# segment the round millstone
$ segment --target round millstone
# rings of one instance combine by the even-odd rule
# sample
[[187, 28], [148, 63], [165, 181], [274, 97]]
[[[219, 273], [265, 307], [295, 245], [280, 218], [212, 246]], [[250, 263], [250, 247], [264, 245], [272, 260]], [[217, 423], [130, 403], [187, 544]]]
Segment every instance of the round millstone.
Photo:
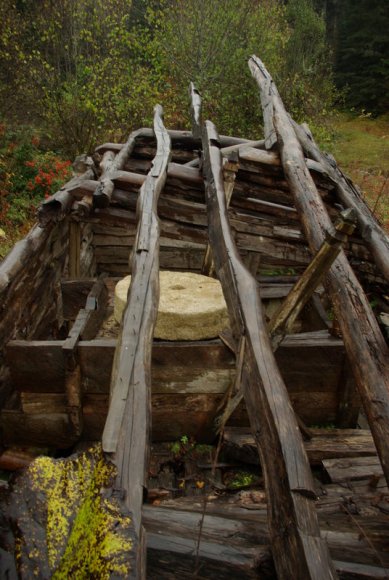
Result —
[[[217, 337], [221, 331], [229, 326], [227, 308], [219, 281], [209, 277], [197, 274], [184, 272], [160, 271], [159, 275], [160, 287], [160, 298], [156, 325], [154, 334], [155, 338], [175, 341], [184, 340], [203, 340]], [[127, 295], [131, 280], [131, 276], [127, 276], [117, 283], [115, 290], [114, 313], [115, 320], [120, 323], [127, 300]]]

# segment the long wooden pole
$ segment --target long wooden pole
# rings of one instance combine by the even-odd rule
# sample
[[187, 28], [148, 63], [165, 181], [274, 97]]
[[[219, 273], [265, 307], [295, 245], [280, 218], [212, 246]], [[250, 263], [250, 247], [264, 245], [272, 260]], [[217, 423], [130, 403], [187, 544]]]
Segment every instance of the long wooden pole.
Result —
[[162, 108], [158, 105], [155, 110], [154, 125], [157, 141], [157, 152], [151, 169], [140, 191], [138, 203], [138, 225], [132, 263], [132, 279], [115, 354], [111, 380], [111, 401], [102, 439], [103, 450], [114, 462], [118, 471], [115, 488], [123, 493], [139, 540], [137, 578], [145, 578], [145, 547], [141, 522], [141, 510], [146, 479], [151, 408], [151, 355], [153, 332], [156, 321], [159, 298], [159, 226], [157, 214], [157, 204], [159, 195], [166, 181], [168, 163], [171, 155], [171, 142], [162, 120]]
[[[352, 269], [342, 250], [328, 273], [327, 285], [341, 329], [347, 353], [374, 439], [386, 479], [389, 485], [389, 350], [365, 294]], [[273, 104], [273, 119], [278, 138], [282, 163], [306, 237], [312, 252], [317, 252], [332, 224], [324, 205], [306, 165], [302, 149], [275, 85], [264, 65], [257, 57], [253, 56], [249, 62], [250, 69], [259, 86], [261, 93], [266, 91]]]
[[228, 307], [233, 331], [237, 342], [244, 334], [246, 343], [245, 352], [243, 390], [252, 430], [260, 454], [267, 492], [270, 536], [277, 574], [280, 579], [301, 578], [314, 580], [336, 578], [325, 541], [321, 539], [315, 506], [315, 492], [311, 473], [296, 419], [286, 388], [274, 358], [256, 281], [242, 263], [233, 239], [228, 219], [223, 177], [223, 165], [217, 133], [213, 123], [206, 121], [203, 137], [204, 163], [203, 168], [206, 185], [206, 197], [209, 220], [209, 237], [216, 269]]

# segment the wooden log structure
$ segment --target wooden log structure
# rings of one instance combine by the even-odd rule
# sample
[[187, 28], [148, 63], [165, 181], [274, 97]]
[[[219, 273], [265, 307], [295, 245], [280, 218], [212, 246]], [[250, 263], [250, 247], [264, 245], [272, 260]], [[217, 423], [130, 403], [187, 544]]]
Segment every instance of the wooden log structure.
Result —
[[115, 488], [125, 495], [125, 502], [132, 515], [133, 523], [139, 541], [137, 569], [132, 577], [145, 578], [145, 542], [141, 519], [141, 513], [147, 466], [150, 414], [150, 373], [152, 337], [156, 319], [159, 296], [159, 265], [158, 261], [159, 235], [157, 208], [158, 197], [165, 183], [171, 152], [170, 138], [164, 127], [162, 119], [162, 108], [158, 105], [155, 109], [154, 128], [158, 141], [157, 152], [151, 170], [141, 188], [138, 205], [139, 222], [133, 255], [132, 272], [132, 280], [115, 355], [111, 383], [111, 402], [102, 440], [103, 451], [111, 457], [118, 470]]
[[244, 382], [244, 394], [252, 430], [257, 443], [265, 476], [269, 505], [269, 528], [275, 565], [279, 578], [335, 578], [336, 574], [330, 559], [326, 545], [321, 538], [314, 503], [315, 495], [311, 473], [296, 420], [290, 404], [286, 389], [275, 362], [262, 311], [261, 301], [255, 281], [242, 264], [233, 241], [226, 213], [226, 204], [222, 173], [222, 160], [217, 132], [211, 122], [206, 121], [203, 134], [204, 172], [209, 220], [209, 236], [218, 276], [220, 280], [232, 320], [233, 330], [236, 338], [245, 335], [247, 343], [245, 371], [248, 380]]
[[[326, 282], [341, 329], [349, 359], [387, 481], [389, 483], [389, 447], [386, 443], [389, 439], [389, 351], [366, 296], [342, 250], [329, 272]], [[317, 251], [324, 240], [325, 232], [333, 226], [306, 165], [302, 149], [271, 76], [258, 58], [254, 56], [249, 61], [250, 69], [259, 86], [261, 94], [266, 94], [273, 104], [273, 122], [278, 138], [282, 163], [306, 237], [313, 252]]]
[[[91, 576], [144, 578], [147, 545], [148, 578], [202, 577], [207, 578], [377, 578], [388, 578], [388, 497], [384, 474], [388, 477], [388, 349], [368, 302], [373, 296], [384, 313], [389, 311], [387, 284], [387, 239], [354, 188], [330, 157], [321, 154], [307, 127], [296, 125], [287, 115], [272, 80], [259, 59], [253, 58], [249, 64], [260, 85], [266, 138], [257, 141], [219, 135], [209, 121], [201, 128], [200, 95], [191, 83], [193, 131], [166, 130], [160, 106], [155, 109], [154, 126], [133, 132], [125, 144], [106, 143], [97, 148], [93, 160], [84, 155], [74, 162], [77, 175], [39, 208], [39, 223], [0, 265], [0, 468], [27, 468], [8, 485], [1, 481], [0, 577], [77, 577], [81, 570]], [[179, 342], [152, 340], [158, 302], [158, 269], [202, 272], [205, 251], [209, 249], [208, 272], [218, 277], [223, 287], [232, 327], [213, 340]], [[222, 415], [223, 458], [188, 461], [181, 489], [181, 460], [168, 451], [185, 435], [193, 445], [216, 443], [215, 420], [228, 401], [236, 406], [227, 423], [227, 412]], [[121, 328], [111, 316], [115, 283], [132, 270], [133, 279]], [[358, 212], [358, 228], [345, 239], [338, 230], [339, 204]], [[229, 487], [229, 469], [246, 468], [259, 483], [235, 493]], [[46, 449], [66, 454], [64, 459], [32, 458]], [[362, 397], [372, 432], [360, 411]], [[369, 294], [367, 299], [351, 268]], [[88, 452], [90, 442], [103, 441]], [[149, 439], [152, 459], [148, 465]], [[342, 243], [344, 248], [332, 263]]]

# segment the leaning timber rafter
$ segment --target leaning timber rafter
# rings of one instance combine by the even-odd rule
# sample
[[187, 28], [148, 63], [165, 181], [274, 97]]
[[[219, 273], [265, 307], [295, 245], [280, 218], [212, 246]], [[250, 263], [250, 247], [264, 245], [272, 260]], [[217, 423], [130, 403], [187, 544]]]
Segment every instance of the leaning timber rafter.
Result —
[[[341, 329], [346, 349], [378, 452], [386, 479], [389, 484], [389, 447], [386, 443], [389, 439], [389, 351], [364, 292], [342, 250], [328, 273], [326, 282]], [[307, 167], [302, 148], [273, 81], [269, 82], [270, 75], [260, 59], [254, 56], [248, 61], [251, 72], [258, 84], [261, 94], [265, 92], [273, 102], [273, 118], [280, 148], [281, 160], [308, 243], [312, 252], [316, 252], [324, 240], [325, 232], [332, 227], [331, 221]]]
[[144, 577], [144, 562], [145, 558], [141, 520], [141, 510], [146, 473], [150, 416], [150, 376], [152, 337], [156, 320], [159, 297], [159, 227], [157, 215], [157, 204], [159, 195], [166, 181], [167, 169], [171, 153], [171, 141], [162, 121], [162, 108], [158, 105], [155, 110], [154, 125], [157, 138], [157, 153], [150, 171], [141, 189], [138, 204], [138, 227], [134, 247], [132, 269], [132, 281], [116, 350], [111, 381], [111, 402], [102, 440], [103, 451], [111, 457], [117, 468], [118, 474], [115, 487], [125, 493], [125, 503], [131, 511], [136, 533], [138, 534], [140, 545], [139, 577]]
[[336, 574], [332, 565], [325, 542], [321, 539], [314, 502], [315, 495], [312, 477], [297, 423], [285, 386], [278, 369], [273, 355], [256, 282], [242, 263], [233, 240], [228, 220], [223, 180], [222, 159], [217, 133], [213, 124], [207, 120], [203, 135], [204, 171], [209, 222], [209, 235], [216, 267], [230, 313], [231, 321], [236, 340], [245, 334], [246, 346], [244, 393], [252, 430], [260, 455], [268, 492], [269, 510], [269, 524], [274, 559], [279, 578], [335, 578]]
[[301, 126], [292, 121], [297, 137], [306, 155], [321, 164], [324, 170], [335, 185], [337, 194], [341, 202], [345, 207], [354, 209], [357, 218], [361, 236], [369, 247], [378, 267], [389, 283], [389, 238], [376, 221], [354, 185], [348, 180], [331, 157], [322, 153], [313, 138], [307, 126]]

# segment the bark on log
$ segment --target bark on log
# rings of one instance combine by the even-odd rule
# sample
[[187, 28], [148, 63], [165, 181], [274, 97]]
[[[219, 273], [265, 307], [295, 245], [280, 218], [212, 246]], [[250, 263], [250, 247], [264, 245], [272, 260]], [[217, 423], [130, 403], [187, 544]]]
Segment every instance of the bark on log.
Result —
[[336, 574], [331, 563], [326, 545], [321, 539], [314, 502], [315, 495], [311, 473], [297, 424], [286, 389], [275, 361], [267, 331], [256, 282], [242, 264], [232, 238], [227, 216], [222, 171], [222, 160], [217, 133], [212, 123], [207, 120], [203, 136], [203, 148], [205, 156], [204, 173], [206, 181], [206, 193], [209, 216], [209, 235], [218, 276], [221, 282], [229, 310], [236, 340], [245, 333], [247, 344], [246, 348], [247, 356], [245, 370], [248, 379], [245, 385], [244, 395], [254, 436], [259, 449], [267, 487], [272, 492], [268, 494], [269, 508], [269, 523], [273, 554], [279, 578], [335, 578]]
[[362, 237], [368, 245], [378, 267], [385, 277], [389, 283], [389, 239], [383, 230], [379, 225], [359, 193], [351, 181], [347, 179], [337, 165], [334, 159], [329, 156], [322, 153], [315, 142], [312, 135], [307, 127], [298, 125], [294, 122], [292, 122], [298, 139], [306, 154], [306, 155], [319, 162], [335, 185], [338, 198], [345, 207], [352, 208], [356, 211], [359, 227]]
[[150, 395], [151, 385], [150, 376], [152, 337], [156, 320], [159, 295], [158, 281], [159, 269], [158, 262], [159, 228], [156, 208], [159, 195], [166, 181], [167, 169], [171, 153], [171, 144], [169, 136], [162, 122], [162, 108], [158, 105], [155, 110], [154, 125], [158, 144], [157, 153], [151, 170], [141, 190], [139, 198], [139, 219], [132, 268], [132, 282], [116, 350], [112, 373], [111, 386], [112, 397], [108, 416], [103, 435], [103, 451], [111, 457], [118, 470], [116, 485], [125, 495], [125, 502], [131, 513], [139, 544], [138, 552], [140, 576], [144, 570], [143, 533], [141, 522], [141, 511], [147, 467], [148, 443], [150, 420]]
[[[342, 250], [332, 267], [327, 278], [327, 285], [333, 302], [335, 313], [340, 324], [346, 349], [383, 468], [387, 482], [389, 481], [389, 351], [367, 299], [343, 251]], [[254, 56], [249, 61], [250, 69], [259, 86], [261, 92], [268, 94], [270, 89], [274, 112], [274, 121], [278, 137], [283, 167], [307, 238], [312, 252], [316, 252], [324, 240], [325, 232], [333, 226], [306, 165], [303, 152], [277, 90], [273, 82], [269, 85], [269, 74], [260, 59]]]

